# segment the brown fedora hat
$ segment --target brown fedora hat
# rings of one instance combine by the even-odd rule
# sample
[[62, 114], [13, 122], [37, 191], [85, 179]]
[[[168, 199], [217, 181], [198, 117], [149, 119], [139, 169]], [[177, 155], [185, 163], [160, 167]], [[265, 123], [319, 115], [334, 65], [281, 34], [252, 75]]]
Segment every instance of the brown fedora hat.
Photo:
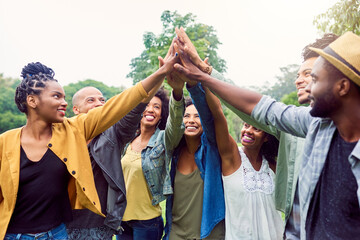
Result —
[[311, 50], [316, 52], [328, 61], [333, 65], [346, 76], [358, 85], [360, 86], [360, 37], [355, 34], [351, 32], [347, 32], [341, 36], [327, 47], [323, 49], [314, 48], [310, 47]]

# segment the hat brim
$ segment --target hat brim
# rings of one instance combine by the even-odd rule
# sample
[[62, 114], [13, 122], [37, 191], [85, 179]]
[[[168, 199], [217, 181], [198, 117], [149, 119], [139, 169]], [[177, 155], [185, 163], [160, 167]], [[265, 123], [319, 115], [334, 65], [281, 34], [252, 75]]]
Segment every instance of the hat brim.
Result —
[[309, 49], [317, 53], [328, 61], [336, 68], [340, 71], [351, 80], [359, 86], [360, 86], [360, 76], [357, 74], [345, 64], [344, 63], [333, 56], [325, 52], [321, 49], [310, 47]]

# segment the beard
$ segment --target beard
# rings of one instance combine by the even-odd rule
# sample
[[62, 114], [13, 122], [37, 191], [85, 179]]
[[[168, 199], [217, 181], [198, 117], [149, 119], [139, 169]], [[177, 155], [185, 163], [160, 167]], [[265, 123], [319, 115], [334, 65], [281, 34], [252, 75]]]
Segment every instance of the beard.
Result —
[[329, 93], [324, 95], [321, 97], [313, 100], [313, 104], [312, 108], [310, 112], [311, 116], [315, 117], [326, 118], [330, 118], [335, 111], [339, 108], [340, 104], [339, 100], [334, 96], [334, 94], [329, 91]]

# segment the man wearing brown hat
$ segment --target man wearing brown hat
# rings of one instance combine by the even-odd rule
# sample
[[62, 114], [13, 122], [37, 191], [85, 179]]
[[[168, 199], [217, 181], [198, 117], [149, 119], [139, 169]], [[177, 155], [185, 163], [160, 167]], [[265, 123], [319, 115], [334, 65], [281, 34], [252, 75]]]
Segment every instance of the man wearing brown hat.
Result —
[[[267, 124], [299, 137], [306, 137], [305, 145], [299, 179], [299, 194], [301, 221], [301, 239], [356, 239], [360, 234], [360, 191], [358, 187], [360, 183], [360, 79], [360, 37], [349, 32], [339, 38], [323, 50], [319, 49], [312, 49], [321, 55], [315, 62], [312, 72], [313, 82], [306, 89], [313, 103], [313, 108], [288, 106], [260, 94], [244, 89], [233, 86], [213, 78], [203, 72], [192, 63], [185, 52], [181, 54], [184, 66], [176, 64], [176, 69], [190, 79], [200, 81], [237, 109], [250, 115], [257, 121]], [[178, 42], [180, 48], [182, 43]]]

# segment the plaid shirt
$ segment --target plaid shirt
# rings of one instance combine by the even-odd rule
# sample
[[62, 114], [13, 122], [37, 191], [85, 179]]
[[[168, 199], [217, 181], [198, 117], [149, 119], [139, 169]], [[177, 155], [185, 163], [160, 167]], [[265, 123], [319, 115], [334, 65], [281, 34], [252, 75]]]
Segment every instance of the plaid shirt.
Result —
[[[325, 118], [314, 118], [309, 113], [311, 107], [301, 107], [289, 106], [278, 102], [264, 95], [252, 112], [252, 116], [256, 120], [264, 124], [272, 125], [281, 130], [299, 137], [306, 137], [305, 145], [299, 178], [299, 194], [301, 225], [301, 239], [305, 239], [306, 235], [305, 230], [305, 224], [310, 203], [317, 183], [323, 168], [336, 127], [331, 119]], [[353, 174], [356, 179], [358, 186], [360, 186], [360, 139], [348, 158], [351, 168]], [[358, 202], [360, 206], [360, 187], [357, 191]]]

